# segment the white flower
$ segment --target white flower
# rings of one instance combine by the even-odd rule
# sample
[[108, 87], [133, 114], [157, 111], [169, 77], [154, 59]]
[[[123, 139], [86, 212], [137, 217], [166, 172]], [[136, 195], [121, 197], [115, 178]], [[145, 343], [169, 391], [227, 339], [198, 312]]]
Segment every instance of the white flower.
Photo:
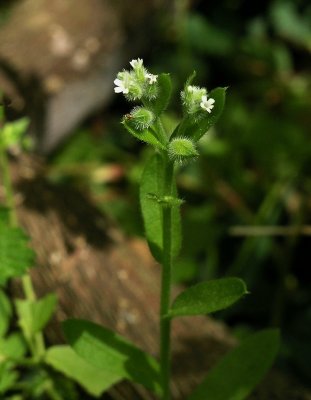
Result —
[[158, 75], [154, 75], [150, 73], [148, 73], [145, 75], [146, 79], [150, 82], [148, 82], [150, 85], [156, 83], [157, 81]]
[[200, 107], [207, 111], [208, 113], [212, 113], [211, 112], [214, 107], [215, 100], [213, 98], [207, 99], [207, 96], [205, 95], [203, 95], [201, 99]]
[[124, 81], [120, 79], [116, 79], [115, 78], [114, 83], [116, 86], [114, 89], [115, 93], [120, 93], [127, 94], [129, 93], [129, 89], [126, 85]]
[[138, 59], [134, 59], [130, 62], [130, 66], [131, 65], [133, 69], [141, 68], [143, 65], [143, 60], [139, 58]]

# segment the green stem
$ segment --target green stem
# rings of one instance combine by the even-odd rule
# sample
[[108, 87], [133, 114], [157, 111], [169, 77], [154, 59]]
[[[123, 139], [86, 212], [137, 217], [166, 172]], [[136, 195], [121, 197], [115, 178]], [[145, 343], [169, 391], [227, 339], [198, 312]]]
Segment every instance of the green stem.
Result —
[[[162, 212], [163, 224], [163, 250], [162, 273], [161, 295], [160, 318], [160, 352], [161, 374], [161, 378], [163, 393], [163, 400], [170, 400], [170, 366], [171, 362], [170, 339], [170, 334], [171, 326], [170, 319], [166, 317], [169, 311], [170, 304], [171, 290], [172, 249], [172, 233], [171, 229], [172, 215], [172, 207], [164, 207]], [[172, 185], [174, 166], [168, 159], [165, 159], [165, 178], [164, 195], [170, 196], [172, 193]]]
[[15, 211], [14, 202], [14, 198], [12, 186], [10, 176], [9, 166], [8, 159], [6, 151], [2, 145], [0, 143], [0, 155], [1, 167], [3, 178], [3, 184], [5, 191], [6, 200], [6, 204], [9, 209], [9, 214], [10, 222], [11, 226], [17, 226], [17, 217]]
[[[0, 166], [2, 171], [3, 179], [3, 184], [5, 189], [6, 201], [6, 206], [9, 208], [10, 224], [13, 228], [14, 227], [18, 226], [18, 221], [15, 208], [14, 200], [14, 196], [12, 184], [10, 175], [8, 158], [7, 153], [4, 147], [0, 145]], [[39, 358], [45, 353], [45, 348], [43, 336], [41, 332], [38, 332], [34, 338], [33, 343], [29, 343], [30, 348], [35, 358]], [[22, 281], [23, 291], [27, 300], [32, 302], [36, 302], [36, 297], [32, 282], [29, 274], [22, 276]]]

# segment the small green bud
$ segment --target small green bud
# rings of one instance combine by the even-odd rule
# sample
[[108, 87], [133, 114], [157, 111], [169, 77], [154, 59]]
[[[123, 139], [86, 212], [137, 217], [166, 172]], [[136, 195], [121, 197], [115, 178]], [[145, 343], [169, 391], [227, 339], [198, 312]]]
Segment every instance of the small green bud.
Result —
[[130, 115], [131, 122], [135, 127], [135, 128], [139, 130], [143, 130], [149, 128], [155, 120], [155, 116], [152, 111], [142, 107], [135, 107], [132, 111]]
[[172, 161], [176, 161], [180, 163], [184, 163], [183, 162], [196, 157], [200, 154], [198, 152], [196, 149], [195, 145], [191, 139], [187, 138], [176, 137], [169, 144], [168, 148], [168, 152], [169, 156]]
[[181, 206], [184, 202], [184, 200], [173, 196], [166, 196], [160, 197], [157, 195], [153, 193], [148, 193], [148, 197], [149, 199], [154, 201], [160, 205], [164, 208], [168, 208], [177, 207]]

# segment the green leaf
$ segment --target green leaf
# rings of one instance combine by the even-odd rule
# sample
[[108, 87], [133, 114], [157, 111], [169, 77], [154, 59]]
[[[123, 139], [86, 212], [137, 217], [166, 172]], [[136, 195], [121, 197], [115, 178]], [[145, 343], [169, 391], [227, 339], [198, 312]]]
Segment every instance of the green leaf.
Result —
[[219, 363], [210, 371], [206, 379], [195, 390], [188, 398], [188, 400], [242, 400], [246, 399], [271, 367], [278, 351], [280, 338], [278, 330], [273, 329], [269, 329], [253, 334], [245, 340], [236, 348], [223, 357]]
[[16, 305], [17, 311], [19, 318], [19, 323], [24, 333], [27, 338], [32, 338], [35, 334], [43, 329], [52, 316], [56, 306], [57, 302], [57, 298], [55, 294], [51, 293], [40, 299], [35, 301], [25, 300], [16, 300]]
[[189, 85], [191, 85], [193, 81], [197, 74], [196, 75], [196, 71], [193, 71], [189, 77], [187, 79], [185, 83], [184, 88], [183, 90], [185, 91]]
[[12, 334], [6, 338], [0, 338], [0, 361], [7, 358], [12, 359], [17, 359], [23, 356], [26, 352], [27, 351], [26, 344], [23, 337], [21, 333], [14, 333]]
[[0, 224], [7, 225], [9, 225], [10, 221], [10, 210], [9, 208], [2, 205], [0, 205]]
[[28, 236], [19, 228], [13, 228], [4, 222], [0, 220], [0, 266], [1, 264], [0, 273], [0, 285], [4, 285], [8, 279], [15, 277], [22, 276], [34, 262], [35, 256], [33, 250], [28, 247], [29, 241]]
[[29, 119], [25, 117], [20, 119], [13, 122], [6, 122], [3, 127], [1, 132], [0, 139], [0, 146], [2, 146], [6, 149], [13, 146], [22, 144], [21, 143], [22, 137], [24, 134], [29, 124]]
[[211, 114], [206, 113], [206, 117], [197, 122], [193, 122], [187, 127], [187, 131], [186, 136], [192, 138], [197, 141], [216, 123], [220, 116], [223, 110], [225, 103], [226, 92], [227, 88], [223, 88], [219, 87], [211, 91], [208, 95], [209, 98], [213, 98], [215, 100], [214, 107], [212, 110]]
[[18, 378], [18, 374], [16, 371], [12, 371], [12, 366], [10, 362], [3, 362], [5, 363], [0, 363], [0, 394], [3, 394], [12, 387], [17, 380]]
[[212, 313], [224, 309], [228, 307], [240, 299], [243, 295], [247, 294], [247, 290], [245, 284], [241, 279], [235, 278], [222, 278], [224, 279], [213, 280], [197, 284], [187, 289], [179, 295], [177, 297], [173, 303], [168, 315], [170, 317], [197, 315]]
[[2, 290], [0, 290], [0, 337], [5, 335], [7, 331], [12, 315], [12, 307], [10, 302], [8, 298]]
[[[164, 183], [164, 176], [163, 161], [160, 154], [155, 154], [147, 163], [142, 175], [140, 187], [140, 200], [146, 236], [151, 252], [157, 261], [161, 263], [162, 259], [163, 239], [163, 231], [162, 227], [163, 223], [162, 218], [162, 212], [163, 208], [160, 202], [153, 199], [158, 198], [162, 198]], [[172, 207], [172, 224], [171, 228], [172, 232], [172, 257], [176, 257], [179, 252], [181, 244], [181, 225], [180, 214], [178, 204], [174, 207]], [[176, 187], [174, 183], [173, 195], [178, 199]]]
[[165, 145], [161, 143], [151, 129], [137, 130], [129, 124], [131, 123], [125, 119], [122, 122], [123, 126], [127, 129], [127, 131], [131, 134], [136, 138], [155, 147], [156, 148], [164, 150], [166, 149]]
[[159, 88], [159, 92], [158, 96], [154, 102], [150, 102], [151, 107], [153, 111], [157, 117], [166, 109], [169, 103], [171, 95], [172, 89], [172, 84], [171, 79], [169, 74], [168, 74], [163, 73], [158, 76], [157, 83]]
[[107, 372], [119, 379], [125, 378], [141, 384], [159, 394], [161, 393], [159, 369], [159, 365], [155, 359], [141, 350], [137, 348], [116, 333], [89, 321], [71, 319], [64, 322], [63, 327], [66, 339], [76, 352], [80, 356], [95, 367]]
[[105, 391], [120, 380], [120, 377], [106, 370], [99, 369], [88, 363], [75, 352], [70, 346], [62, 345], [58, 346], [54, 346], [48, 349], [45, 356], [45, 362], [53, 368], [79, 383], [84, 389], [92, 395], [98, 397]]

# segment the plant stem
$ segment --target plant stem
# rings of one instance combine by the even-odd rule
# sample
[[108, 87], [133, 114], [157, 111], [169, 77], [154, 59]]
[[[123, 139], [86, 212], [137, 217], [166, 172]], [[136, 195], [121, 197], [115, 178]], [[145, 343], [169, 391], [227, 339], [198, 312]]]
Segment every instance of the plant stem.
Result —
[[11, 226], [17, 226], [17, 219], [14, 206], [14, 198], [12, 186], [10, 176], [8, 159], [6, 151], [2, 145], [0, 143], [0, 153], [1, 167], [3, 178], [3, 185], [5, 189], [6, 203], [6, 204], [9, 209], [9, 214], [10, 222]]
[[159, 136], [159, 140], [163, 143], [167, 143], [168, 141], [168, 137], [163, 125], [162, 121], [160, 117], [159, 116], [156, 120], [155, 127], [156, 125], [156, 133], [157, 131], [160, 137]]
[[[163, 225], [163, 251], [162, 272], [161, 295], [160, 320], [160, 352], [161, 374], [161, 378], [163, 393], [163, 400], [170, 400], [170, 363], [171, 359], [170, 342], [170, 333], [171, 323], [170, 319], [166, 317], [168, 313], [170, 305], [171, 279], [172, 255], [172, 233], [171, 229], [172, 215], [172, 207], [163, 207], [162, 211]], [[165, 157], [165, 174], [164, 195], [170, 196], [172, 192], [172, 182], [174, 169], [174, 165]]]
[[[0, 145], [0, 165], [3, 177], [3, 184], [5, 189], [6, 201], [6, 205], [9, 210], [10, 224], [13, 228], [18, 226], [18, 221], [15, 208], [13, 191], [11, 179], [10, 175], [8, 158], [7, 153], [4, 147]], [[30, 348], [35, 358], [40, 358], [44, 354], [45, 348], [43, 336], [41, 332], [39, 332], [35, 335], [33, 343], [29, 343]], [[28, 301], [34, 302], [36, 301], [36, 297], [32, 282], [29, 274], [25, 274], [21, 279], [23, 288], [24, 295]]]

